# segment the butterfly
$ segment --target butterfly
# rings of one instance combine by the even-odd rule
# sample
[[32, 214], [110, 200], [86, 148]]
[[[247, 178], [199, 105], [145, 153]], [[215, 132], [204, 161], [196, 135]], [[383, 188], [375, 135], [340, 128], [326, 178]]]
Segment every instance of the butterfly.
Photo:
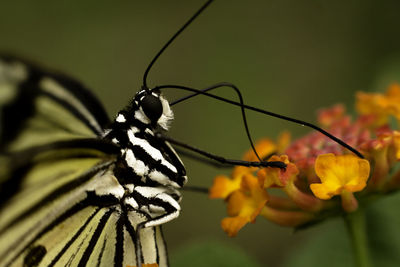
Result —
[[[37, 266], [38, 264], [68, 266], [92, 265], [109, 266], [136, 265], [135, 246], [140, 243], [143, 263], [157, 263], [161, 266], [167, 266], [166, 250], [160, 227], [150, 227], [170, 218], [161, 216], [167, 211], [171, 218], [179, 211], [180, 192], [176, 190], [186, 182], [185, 169], [171, 147], [165, 142], [157, 140], [151, 130], [151, 121], [144, 116], [148, 110], [146, 104], [161, 96], [154, 94], [144, 97], [144, 92], [138, 93], [129, 107], [121, 111], [114, 122], [109, 121], [103, 108], [93, 95], [77, 82], [67, 77], [44, 71], [26, 62], [13, 58], [2, 57], [0, 65], [1, 87], [2, 94], [8, 95], [7, 103], [2, 110], [1, 146], [2, 152], [1, 167], [2, 171], [1, 192], [2, 203], [0, 236], [1, 240], [0, 259], [3, 266]], [[165, 105], [162, 114], [157, 113], [160, 127], [167, 127], [166, 123], [173, 117], [164, 98], [160, 98]], [[142, 231], [135, 231], [139, 224], [149, 220], [149, 216], [153, 216], [150, 226], [145, 224]], [[138, 101], [142, 101], [143, 111], [139, 110]], [[167, 176], [177, 178], [172, 182]]]
[[[280, 162], [249, 162], [229, 160], [192, 148], [165, 136], [173, 117], [171, 106], [161, 92], [167, 88], [176, 88], [194, 92], [189, 98], [201, 93], [216, 98], [208, 92], [221, 86], [236, 87], [228, 83], [218, 84], [202, 90], [176, 85], [166, 85], [149, 89], [146, 83], [146, 76], [152, 65], [177, 35], [212, 2], [208, 0], [160, 51], [146, 70], [143, 86], [126, 107], [116, 114], [114, 121], [109, 119], [102, 105], [92, 93], [79, 82], [65, 75], [44, 69], [28, 61], [10, 56], [1, 56], [0, 61], [0, 224], [0, 266], [137, 266], [156, 263], [160, 266], [168, 266], [168, 256], [161, 225], [178, 217], [180, 211], [181, 189], [187, 181], [185, 168], [171, 144], [185, 147], [209, 158], [234, 165], [285, 167]], [[244, 109], [252, 109], [241, 101], [236, 102], [219, 99], [240, 106], [245, 124]]]

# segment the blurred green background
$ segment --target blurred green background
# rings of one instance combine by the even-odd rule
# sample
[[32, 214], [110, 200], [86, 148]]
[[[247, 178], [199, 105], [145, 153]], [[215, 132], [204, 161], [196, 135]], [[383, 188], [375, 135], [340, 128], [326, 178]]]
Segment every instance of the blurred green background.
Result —
[[[358, 90], [383, 90], [387, 84], [399, 77], [400, 52], [399, 1], [381, 1], [361, 0], [339, 1], [296, 0], [246, 1], [217, 0], [161, 57], [149, 75], [149, 86], [172, 83], [202, 88], [219, 81], [231, 81], [241, 88], [246, 103], [286, 115], [313, 122], [317, 109], [341, 102], [353, 109], [354, 92]], [[0, 2], [0, 50], [32, 59], [47, 67], [60, 70], [80, 80], [95, 92], [112, 116], [123, 107], [140, 87], [143, 72], [154, 55], [166, 41], [205, 1], [49, 1], [26, 1]], [[261, 266], [283, 266], [291, 263], [290, 256], [304, 253], [300, 250], [313, 237], [332, 231], [342, 234], [343, 226], [324, 224], [313, 229], [294, 234], [292, 230], [276, 226], [259, 217], [255, 225], [246, 226], [234, 240], [227, 237], [220, 228], [220, 221], [226, 213], [223, 201], [211, 201], [201, 194], [184, 192], [183, 212], [178, 219], [167, 224], [164, 229], [173, 261], [188, 247], [209, 242], [228, 244], [236, 250], [244, 250], [246, 254]], [[170, 134], [177, 139], [229, 158], [239, 158], [249, 146], [243, 127], [239, 109], [204, 97], [199, 97], [174, 107], [176, 118]], [[249, 124], [255, 140], [264, 136], [274, 137], [287, 128], [296, 136], [309, 132], [300, 126], [248, 112]], [[210, 186], [215, 175], [230, 170], [220, 170], [184, 158], [191, 185]], [[221, 89], [218, 94], [228, 97], [235, 97], [228, 89]], [[184, 94], [170, 91], [165, 93], [172, 100]], [[290, 266], [302, 265], [298, 262]]]

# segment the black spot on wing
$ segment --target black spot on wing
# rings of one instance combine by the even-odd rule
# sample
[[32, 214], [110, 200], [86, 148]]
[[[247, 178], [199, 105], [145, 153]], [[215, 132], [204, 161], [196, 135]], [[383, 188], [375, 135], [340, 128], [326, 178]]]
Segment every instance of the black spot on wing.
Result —
[[[118, 203], [113, 196], [96, 196], [92, 191], [91, 193], [87, 192], [87, 198], [79, 202], [67, 210], [62, 214], [58, 217], [49, 223], [45, 228], [32, 238], [32, 240], [13, 257], [5, 266], [9, 265], [33, 244], [43, 236], [47, 233], [53, 229], [58, 225], [82, 210], [90, 206], [99, 206], [105, 208], [105, 207], [114, 205]], [[14, 249], [22, 240], [13, 240], [13, 242], [8, 249], [4, 254], [0, 255], [0, 259], [2, 257]], [[82, 232], [86, 226], [101, 208], [97, 208], [91, 216], [87, 220], [82, 227]], [[78, 237], [80, 233], [76, 234], [76, 238]], [[56, 261], [60, 260], [58, 258], [52, 261]], [[62, 253], [58, 256], [61, 257]], [[71, 244], [73, 243], [71, 240]]]
[[[41, 237], [58, 225], [67, 219], [88, 206], [86, 202], [88, 202], [85, 200], [78, 203], [66, 211], [53, 221], [49, 223], [50, 224], [46, 227], [34, 237], [33, 237], [31, 241], [14, 256], [5, 266], [11, 265], [12, 262], [17, 258]], [[14, 249], [23, 240], [12, 240], [12, 244], [9, 246], [8, 250], [5, 251], [4, 254], [0, 255], [0, 258], [5, 256], [8, 253]]]
[[24, 259], [24, 267], [35, 267], [39, 265], [41, 261], [44, 257], [46, 255], [47, 251], [45, 247], [41, 245], [37, 245], [37, 246], [32, 247], [28, 252]]

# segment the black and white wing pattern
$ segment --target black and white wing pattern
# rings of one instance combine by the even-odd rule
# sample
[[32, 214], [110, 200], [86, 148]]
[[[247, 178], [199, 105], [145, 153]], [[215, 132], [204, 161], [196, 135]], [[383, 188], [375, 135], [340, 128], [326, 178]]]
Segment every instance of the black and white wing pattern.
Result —
[[[141, 144], [127, 142], [121, 147], [123, 126], [116, 131], [112, 128], [122, 122], [110, 122], [103, 107], [91, 93], [79, 83], [61, 74], [44, 71], [34, 65], [12, 57], [0, 57], [0, 266], [135, 266], [139, 263], [156, 263], [160, 266], [168, 266], [167, 254], [160, 224], [174, 218], [179, 211], [180, 194], [174, 190], [184, 184], [180, 179], [179, 186], [171, 186], [163, 180], [167, 174], [171, 178], [184, 177], [184, 170], [174, 151], [164, 142], [153, 140], [153, 145], [146, 141], [146, 135], [153, 136], [150, 128], [144, 127], [143, 117], [139, 128], [144, 131], [130, 132], [128, 137]], [[139, 159], [148, 157], [151, 162], [151, 166]], [[162, 150], [157, 150], [156, 145], [162, 146]]]

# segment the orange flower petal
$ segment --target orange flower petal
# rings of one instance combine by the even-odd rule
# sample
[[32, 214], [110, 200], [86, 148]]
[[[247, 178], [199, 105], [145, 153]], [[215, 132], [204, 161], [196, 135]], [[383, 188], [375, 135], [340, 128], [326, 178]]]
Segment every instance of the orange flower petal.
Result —
[[282, 161], [287, 165], [286, 170], [284, 170], [277, 168], [264, 168], [258, 171], [257, 175], [259, 179], [260, 184], [266, 188], [271, 187], [282, 187], [286, 186], [289, 181], [295, 180], [299, 172], [295, 164], [289, 162], [288, 156], [284, 155], [278, 156], [274, 155], [267, 161]]
[[240, 214], [242, 209], [245, 204], [246, 198], [246, 194], [245, 196], [244, 192], [238, 190], [238, 191], [233, 192], [230, 196], [228, 200], [227, 208], [227, 212], [229, 216], [236, 216]]
[[222, 224], [224, 231], [228, 233], [229, 236], [234, 236], [243, 226], [249, 222], [253, 222], [267, 202], [268, 198], [267, 192], [260, 186], [258, 181], [255, 177], [250, 174], [247, 174], [242, 177], [241, 189], [233, 192], [228, 198], [228, 203], [227, 208], [228, 214], [232, 217], [223, 219]]
[[400, 132], [398, 131], [394, 131], [393, 134], [393, 145], [395, 150], [395, 154], [396, 160], [400, 160]]
[[252, 167], [239, 166], [235, 166], [232, 172], [231, 178], [232, 177], [237, 178], [235, 177], [242, 176], [244, 174], [253, 172], [256, 169]]
[[367, 93], [361, 92], [357, 93], [357, 100], [356, 107], [359, 113], [363, 115], [373, 116], [375, 122], [373, 126], [378, 127], [387, 123], [389, 115], [395, 116], [400, 121], [400, 84], [391, 84], [385, 94], [373, 93]]
[[221, 226], [226, 233], [231, 237], [236, 236], [239, 230], [245, 226], [249, 221], [247, 218], [246, 218], [238, 216], [234, 217], [224, 218], [221, 222]]
[[226, 199], [231, 193], [240, 188], [241, 180], [239, 177], [236, 179], [230, 179], [230, 178], [226, 176], [221, 175], [216, 177], [215, 178], [212, 186], [209, 190], [209, 197], [213, 199], [218, 198]]
[[280, 154], [284, 153], [284, 152], [289, 145], [290, 145], [291, 137], [290, 133], [288, 131], [284, 131], [278, 136], [277, 143], [277, 153]]
[[[270, 155], [270, 154], [275, 153], [277, 149], [277, 145], [272, 141], [269, 139], [262, 139], [255, 144], [255, 148], [258, 154], [261, 158], [263, 158]], [[243, 160], [250, 161], [258, 161], [258, 159], [254, 153], [255, 152], [251, 149], [244, 154]]]

